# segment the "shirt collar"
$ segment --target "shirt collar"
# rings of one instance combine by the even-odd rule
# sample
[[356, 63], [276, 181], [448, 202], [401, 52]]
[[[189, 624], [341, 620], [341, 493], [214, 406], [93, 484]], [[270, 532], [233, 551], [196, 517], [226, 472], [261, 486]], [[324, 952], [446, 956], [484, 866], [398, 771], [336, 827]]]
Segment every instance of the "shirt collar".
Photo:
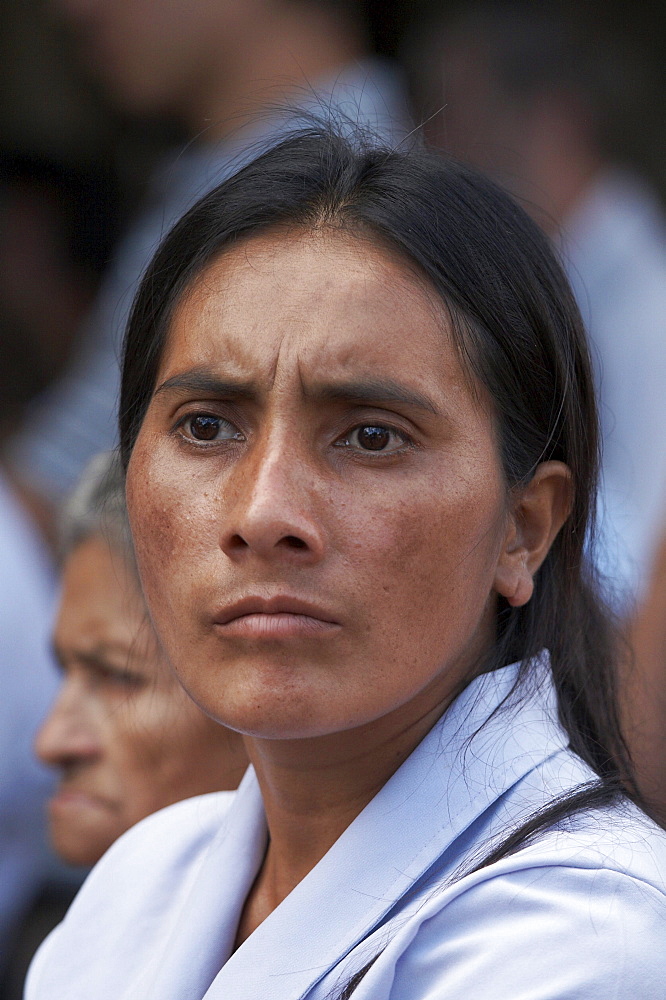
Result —
[[[293, 1000], [304, 995], [390, 912], [395, 905], [489, 806], [542, 761], [567, 745], [567, 735], [557, 722], [557, 705], [546, 657], [533, 664], [526, 680], [517, 686], [517, 664], [477, 678], [463, 692], [417, 748], [308, 875], [230, 958], [239, 910], [261, 862], [265, 843], [265, 822], [256, 776], [249, 770], [229, 816], [229, 825], [213, 845], [195, 884], [155, 996], [170, 1000], [205, 995], [207, 1000], [254, 1000], [266, 992], [268, 959], [272, 1000]], [[199, 937], [209, 941], [214, 927], [217, 947], [203, 959]], [[200, 968], [199, 991], [193, 988], [193, 968]], [[206, 986], [222, 966], [207, 992]]]

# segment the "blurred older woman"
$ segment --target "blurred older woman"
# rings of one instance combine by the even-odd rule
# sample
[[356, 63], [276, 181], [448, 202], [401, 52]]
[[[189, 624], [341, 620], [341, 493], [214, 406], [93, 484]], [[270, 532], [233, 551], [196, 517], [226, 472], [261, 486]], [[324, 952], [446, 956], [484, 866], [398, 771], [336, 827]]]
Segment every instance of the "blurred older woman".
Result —
[[61, 691], [38, 735], [35, 748], [41, 760], [61, 771], [58, 789], [48, 805], [50, 830], [54, 848], [68, 863], [91, 866], [124, 831], [148, 814], [179, 800], [205, 792], [235, 788], [247, 765], [241, 737], [209, 719], [188, 697], [170, 671], [150, 623], [139, 587], [125, 514], [123, 480], [115, 454], [102, 454], [92, 461], [66, 509], [63, 527], [65, 554], [62, 595], [54, 636], [54, 649], [64, 675]]

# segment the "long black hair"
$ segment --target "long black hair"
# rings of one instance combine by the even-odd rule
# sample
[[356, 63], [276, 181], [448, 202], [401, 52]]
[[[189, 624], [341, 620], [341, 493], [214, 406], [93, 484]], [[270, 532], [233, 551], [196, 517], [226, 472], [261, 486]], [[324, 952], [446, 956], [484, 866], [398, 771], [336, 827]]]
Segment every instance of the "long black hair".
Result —
[[597, 783], [553, 804], [508, 837], [499, 853], [507, 853], [544, 828], [576, 810], [609, 801], [626, 787], [633, 790], [631, 763], [621, 734], [616, 697], [617, 641], [598, 589], [588, 555], [595, 508], [600, 438], [585, 331], [571, 290], [545, 236], [521, 208], [496, 185], [464, 166], [422, 149], [391, 150], [317, 126], [295, 134], [250, 164], [199, 202], [166, 237], [141, 283], [126, 333], [120, 406], [120, 448], [126, 466], [154, 388], [173, 308], [198, 274], [216, 257], [243, 240], [271, 229], [332, 227], [386, 247], [419, 272], [440, 297], [450, 316], [458, 349], [468, 372], [485, 386], [493, 404], [507, 489], [528, 483], [539, 463], [551, 459], [567, 463], [572, 477], [571, 511], [535, 578], [534, 597], [518, 609], [499, 599], [495, 643], [485, 670], [520, 660], [519, 684], [542, 649], [549, 649], [561, 720], [573, 749], [600, 776]]

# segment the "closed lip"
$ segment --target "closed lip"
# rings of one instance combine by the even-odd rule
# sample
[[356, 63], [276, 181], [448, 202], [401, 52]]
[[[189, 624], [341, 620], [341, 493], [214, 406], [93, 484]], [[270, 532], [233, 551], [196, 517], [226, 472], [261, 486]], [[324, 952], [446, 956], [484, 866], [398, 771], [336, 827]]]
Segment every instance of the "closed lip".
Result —
[[63, 807], [106, 808], [110, 808], [110, 802], [96, 794], [73, 786], [65, 785], [59, 787], [49, 801], [49, 807], [56, 809]]
[[217, 611], [214, 617], [214, 624], [223, 626], [243, 617], [254, 615], [293, 615], [311, 619], [330, 625], [340, 625], [339, 621], [327, 611], [308, 601], [295, 597], [283, 595], [276, 595], [268, 598], [255, 596], [249, 596], [225, 606]]

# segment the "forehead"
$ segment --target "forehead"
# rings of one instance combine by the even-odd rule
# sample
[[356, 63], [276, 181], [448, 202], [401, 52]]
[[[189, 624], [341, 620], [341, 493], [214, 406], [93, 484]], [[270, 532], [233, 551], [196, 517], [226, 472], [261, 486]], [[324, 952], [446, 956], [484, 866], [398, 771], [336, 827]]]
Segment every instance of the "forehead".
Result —
[[111, 631], [121, 636], [134, 634], [145, 618], [145, 608], [134, 572], [122, 554], [101, 534], [93, 534], [79, 543], [68, 556], [63, 569], [61, 599], [57, 623], [57, 633], [77, 636], [80, 631], [104, 633]]
[[450, 381], [463, 382], [464, 378], [453, 343], [446, 308], [432, 288], [402, 260], [370, 242], [333, 231], [258, 236], [219, 257], [201, 274], [175, 309], [160, 369], [160, 380], [189, 367], [205, 365], [221, 368], [230, 376], [248, 376], [275, 382], [295, 375], [303, 379], [349, 375], [353, 373], [396, 375], [434, 384], [444, 376]]

